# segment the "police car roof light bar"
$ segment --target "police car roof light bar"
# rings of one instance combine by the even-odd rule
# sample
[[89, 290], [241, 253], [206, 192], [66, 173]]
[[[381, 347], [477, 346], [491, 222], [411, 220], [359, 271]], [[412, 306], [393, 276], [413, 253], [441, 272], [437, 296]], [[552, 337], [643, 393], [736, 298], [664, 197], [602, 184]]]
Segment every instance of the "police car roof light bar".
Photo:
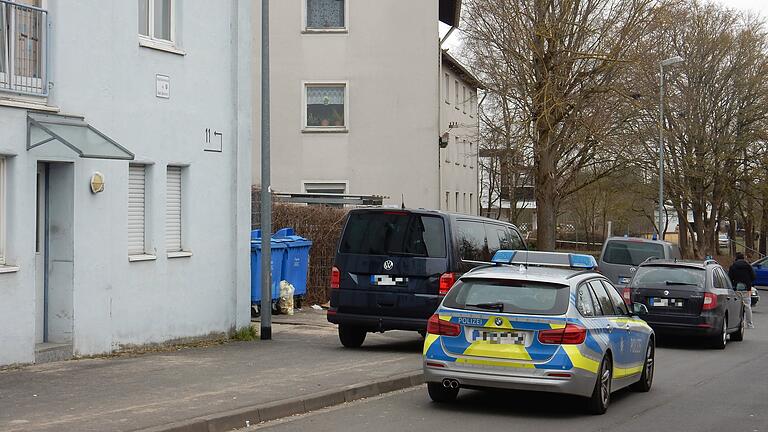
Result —
[[590, 255], [582, 254], [531, 251], [521, 250], [500, 250], [493, 255], [492, 262], [497, 265], [522, 265], [526, 266], [563, 267], [581, 269], [593, 269], [597, 268], [597, 263], [594, 257]]

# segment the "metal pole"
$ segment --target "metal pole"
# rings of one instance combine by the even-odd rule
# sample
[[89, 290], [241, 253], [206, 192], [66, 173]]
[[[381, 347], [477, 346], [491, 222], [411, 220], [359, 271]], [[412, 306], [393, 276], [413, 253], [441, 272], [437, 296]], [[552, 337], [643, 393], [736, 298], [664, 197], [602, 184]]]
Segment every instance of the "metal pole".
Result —
[[271, 340], [272, 336], [271, 331], [271, 223], [270, 134], [270, 108], [269, 43], [269, 0], [262, 0], [261, 60], [262, 62], [261, 75], [261, 199], [260, 214], [262, 237], [261, 266], [262, 273], [261, 278], [262, 288], [261, 292], [260, 323], [260, 340]]
[[664, 71], [663, 64], [660, 63], [660, 80], [659, 103], [659, 204], [658, 225], [659, 239], [663, 241], [664, 237], [663, 217], [664, 211], [664, 136], [663, 132], [664, 124]]

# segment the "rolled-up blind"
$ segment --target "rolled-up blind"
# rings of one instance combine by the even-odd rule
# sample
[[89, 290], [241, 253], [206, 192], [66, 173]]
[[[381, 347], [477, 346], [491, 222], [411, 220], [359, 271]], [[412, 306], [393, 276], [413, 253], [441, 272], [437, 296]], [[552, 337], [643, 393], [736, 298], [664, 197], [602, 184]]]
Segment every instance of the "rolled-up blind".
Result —
[[166, 210], [166, 244], [168, 252], [176, 252], [182, 250], [182, 228], [181, 224], [182, 200], [182, 184], [181, 167], [173, 166], [168, 166], [167, 171]]
[[143, 165], [133, 165], [129, 165], [128, 194], [128, 251], [129, 255], [139, 255], [146, 253], [145, 242], [146, 198], [146, 167]]

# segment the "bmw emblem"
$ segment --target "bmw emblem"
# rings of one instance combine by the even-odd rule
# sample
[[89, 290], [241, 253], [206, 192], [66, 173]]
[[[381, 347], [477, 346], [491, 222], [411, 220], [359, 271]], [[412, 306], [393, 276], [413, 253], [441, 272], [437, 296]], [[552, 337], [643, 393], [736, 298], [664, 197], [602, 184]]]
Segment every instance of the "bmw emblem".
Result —
[[384, 270], [385, 270], [389, 271], [393, 269], [394, 265], [394, 264], [392, 260], [386, 260], [383, 265]]
[[503, 322], [502, 318], [498, 317], [496, 317], [494, 321], [494, 322], [496, 326], [500, 326], [504, 323]]
[[662, 293], [666, 296], [668, 296], [670, 292], [667, 290], [666, 290]]

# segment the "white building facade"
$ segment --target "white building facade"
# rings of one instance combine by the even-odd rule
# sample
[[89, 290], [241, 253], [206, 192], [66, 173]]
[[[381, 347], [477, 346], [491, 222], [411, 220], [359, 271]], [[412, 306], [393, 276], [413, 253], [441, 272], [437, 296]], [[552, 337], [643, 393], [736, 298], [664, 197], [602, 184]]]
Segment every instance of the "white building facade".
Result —
[[479, 203], [478, 145], [479, 139], [478, 98], [478, 90], [482, 85], [461, 63], [447, 52], [443, 52], [441, 66], [441, 78], [440, 129], [442, 133], [441, 138], [442, 145], [440, 163], [441, 209], [452, 212], [478, 215]]
[[250, 292], [249, 247], [253, 104], [252, 2], [231, 0], [212, 3], [200, 0], [79, 1], [43, 0], [0, 0], [0, 365], [41, 361], [52, 355], [62, 357], [108, 353], [125, 347], [221, 334], [249, 324]]
[[[398, 0], [282, 0], [271, 3], [270, 44], [281, 49], [271, 52], [271, 96], [272, 190], [283, 193], [315, 193], [384, 196], [383, 205], [431, 208], [441, 208], [441, 166], [439, 138], [443, 130], [440, 99], [441, 53], [439, 46], [439, 22], [456, 25], [461, 2], [457, 0], [405, 1]], [[462, 193], [476, 193], [468, 186], [461, 186]], [[254, 184], [260, 184], [259, 172], [254, 170]]]

